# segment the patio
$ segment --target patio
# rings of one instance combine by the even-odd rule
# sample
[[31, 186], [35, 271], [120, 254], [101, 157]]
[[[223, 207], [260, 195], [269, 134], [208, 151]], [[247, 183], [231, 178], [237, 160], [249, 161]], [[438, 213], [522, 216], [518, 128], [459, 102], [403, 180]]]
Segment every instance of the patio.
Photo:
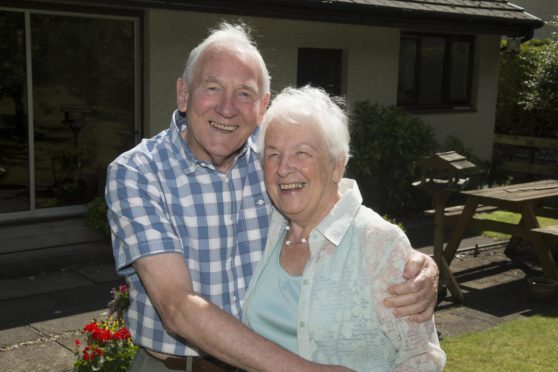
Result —
[[[116, 276], [111, 262], [100, 264], [77, 264], [32, 276], [19, 277], [0, 280], [0, 370], [21, 371], [51, 371], [71, 370], [74, 361], [73, 346], [81, 328], [94, 317], [101, 318], [110, 298], [110, 289], [121, 283], [122, 279]], [[558, 297], [549, 303], [536, 302], [530, 298], [527, 288], [526, 277], [540, 274], [542, 270], [531, 262], [532, 253], [526, 252], [513, 261], [504, 255], [504, 245], [481, 249], [475, 257], [475, 251], [459, 252], [452, 263], [452, 270], [464, 294], [464, 306], [457, 306], [450, 296], [441, 301], [436, 311], [436, 322], [441, 339], [486, 329], [513, 319], [540, 314], [551, 314], [558, 304]], [[403, 222], [413, 246], [424, 252], [432, 253], [433, 220], [428, 217]], [[493, 243], [493, 239], [480, 236], [466, 236], [459, 249]]]

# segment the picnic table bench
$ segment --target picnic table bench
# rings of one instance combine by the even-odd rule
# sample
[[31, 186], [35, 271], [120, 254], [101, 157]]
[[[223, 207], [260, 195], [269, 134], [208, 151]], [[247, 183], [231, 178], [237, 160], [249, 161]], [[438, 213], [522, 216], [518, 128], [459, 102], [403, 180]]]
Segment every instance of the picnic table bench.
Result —
[[[473, 224], [480, 225], [483, 229], [510, 234], [511, 238], [506, 249], [506, 254], [510, 255], [514, 253], [521, 240], [527, 240], [532, 243], [544, 273], [544, 277], [558, 278], [558, 269], [549, 248], [542, 240], [542, 235], [556, 235], [556, 228], [543, 228], [537, 232], [540, 227], [536, 216], [558, 217], [558, 209], [544, 206], [543, 202], [558, 197], [558, 180], [551, 179], [520, 184], [475, 190], [463, 191], [459, 193], [467, 199], [457, 219], [455, 225], [444, 250], [443, 255], [446, 262], [450, 265], [467, 228]], [[477, 208], [486, 205], [496, 207], [500, 209], [519, 213], [521, 217], [519, 223], [515, 224], [474, 218]]]

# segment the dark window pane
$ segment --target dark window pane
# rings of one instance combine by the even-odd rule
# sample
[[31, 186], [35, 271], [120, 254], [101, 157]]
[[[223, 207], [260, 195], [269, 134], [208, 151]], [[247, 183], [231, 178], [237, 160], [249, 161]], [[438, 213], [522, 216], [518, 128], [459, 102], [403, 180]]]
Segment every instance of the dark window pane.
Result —
[[417, 43], [418, 39], [414, 38], [402, 38], [400, 45], [399, 65], [398, 82], [398, 104], [412, 104], [416, 102], [416, 66], [417, 62], [416, 58], [417, 52]]
[[298, 55], [297, 78], [297, 86], [303, 86], [310, 83], [311, 85], [321, 87], [332, 95], [341, 95], [341, 63], [342, 51], [333, 49], [300, 48]]
[[469, 95], [469, 79], [470, 65], [471, 45], [471, 41], [453, 41], [451, 44], [451, 55], [450, 78], [449, 100], [453, 102], [467, 102]]
[[445, 39], [440, 37], [423, 37], [422, 42], [421, 59], [419, 96], [419, 104], [438, 104], [442, 103], [444, 64]]
[[22, 211], [30, 209], [30, 198], [28, 120], [27, 103], [25, 49], [25, 30], [23, 13], [0, 11], [0, 134], [0, 213]]
[[103, 194], [105, 170], [107, 164], [119, 153], [132, 146], [134, 142], [134, 26], [133, 21], [59, 16], [55, 15], [32, 15], [31, 20], [32, 43], [35, 158], [36, 208], [44, 208], [87, 203], [92, 197]]
[[401, 36], [399, 62], [398, 105], [410, 107], [438, 108], [449, 107], [453, 105], [470, 105], [473, 51], [473, 38], [466, 36], [435, 36], [427, 34], [405, 34]]

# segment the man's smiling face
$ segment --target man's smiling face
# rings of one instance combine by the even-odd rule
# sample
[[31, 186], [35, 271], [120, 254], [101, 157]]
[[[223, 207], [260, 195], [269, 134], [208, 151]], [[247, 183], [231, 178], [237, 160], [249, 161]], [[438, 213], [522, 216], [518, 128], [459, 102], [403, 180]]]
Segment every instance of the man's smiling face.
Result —
[[270, 96], [261, 92], [260, 76], [257, 61], [248, 55], [222, 48], [210, 47], [200, 56], [190, 87], [183, 82], [183, 88], [177, 87], [179, 95], [182, 88], [185, 95], [188, 129], [185, 138], [192, 151], [198, 159], [210, 161], [218, 170], [226, 171], [231, 167], [236, 154], [259, 124], [268, 102]]

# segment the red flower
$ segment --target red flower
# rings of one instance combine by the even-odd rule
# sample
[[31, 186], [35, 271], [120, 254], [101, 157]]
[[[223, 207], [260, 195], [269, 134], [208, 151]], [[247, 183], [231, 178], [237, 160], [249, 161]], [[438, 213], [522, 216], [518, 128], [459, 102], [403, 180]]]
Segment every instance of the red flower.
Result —
[[78, 346], [81, 344], [81, 341], [78, 339], [75, 340], [75, 345]]
[[91, 348], [88, 346], [84, 348], [83, 353], [83, 359], [87, 361], [92, 359]]
[[124, 327], [115, 332], [113, 336], [115, 338], [113, 339], [121, 340], [125, 340], [131, 338], [131, 335], [129, 331]]

